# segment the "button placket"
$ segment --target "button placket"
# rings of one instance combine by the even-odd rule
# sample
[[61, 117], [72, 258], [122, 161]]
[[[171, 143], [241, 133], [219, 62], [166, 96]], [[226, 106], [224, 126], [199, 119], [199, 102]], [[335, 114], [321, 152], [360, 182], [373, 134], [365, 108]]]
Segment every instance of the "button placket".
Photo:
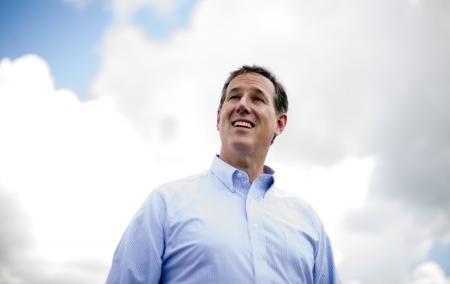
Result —
[[264, 225], [261, 216], [264, 212], [260, 212], [260, 208], [262, 200], [260, 191], [261, 183], [258, 179], [251, 186], [251, 187], [247, 196], [248, 200], [246, 205], [247, 209], [247, 220], [253, 258], [254, 270], [255, 271], [256, 283], [260, 283], [264, 279], [266, 278], [267, 264], [265, 260], [266, 249], [265, 242], [264, 230], [263, 229]]

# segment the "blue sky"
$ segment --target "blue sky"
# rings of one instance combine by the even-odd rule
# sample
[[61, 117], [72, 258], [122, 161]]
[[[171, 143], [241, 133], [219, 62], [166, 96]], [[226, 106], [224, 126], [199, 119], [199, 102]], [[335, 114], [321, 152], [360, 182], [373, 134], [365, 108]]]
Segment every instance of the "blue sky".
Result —
[[70, 88], [83, 100], [89, 98], [88, 85], [96, 73], [100, 60], [98, 50], [100, 46], [103, 33], [112, 20], [112, 14], [104, 8], [104, 2], [95, 2], [81, 10], [61, 1], [53, 0], [14, 0], [14, 1], [0, 1], [0, 32], [2, 39], [0, 47], [0, 58], [8, 57], [12, 60], [27, 54], [35, 54], [45, 59], [48, 63], [55, 80], [56, 88]]
[[[74, 91], [80, 100], [86, 100], [90, 98], [89, 85], [96, 74], [100, 61], [100, 51], [102, 40], [106, 31], [114, 24], [113, 11], [107, 1], [94, 1], [82, 8], [59, 0], [10, 0], [0, 2], [0, 35], [2, 39], [0, 45], [0, 58], [8, 57], [12, 60], [28, 54], [35, 54], [45, 59], [49, 66], [55, 81], [56, 88], [68, 88]], [[132, 20], [135, 24], [139, 25], [150, 38], [162, 40], [168, 37], [173, 31], [187, 26], [190, 14], [195, 4], [195, 0], [190, 0], [183, 3], [166, 15], [162, 15], [149, 4], [137, 11]]]
[[189, 0], [182, 3], [169, 13], [163, 15], [156, 10], [151, 5], [147, 5], [136, 12], [133, 18], [134, 22], [141, 27], [150, 38], [157, 39], [166, 39], [174, 30], [181, 29], [187, 26], [191, 14], [197, 0]]

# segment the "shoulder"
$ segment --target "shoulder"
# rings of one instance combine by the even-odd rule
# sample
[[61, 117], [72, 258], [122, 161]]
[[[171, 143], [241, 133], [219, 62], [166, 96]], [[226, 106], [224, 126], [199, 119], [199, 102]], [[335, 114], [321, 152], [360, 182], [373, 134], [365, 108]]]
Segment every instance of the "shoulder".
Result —
[[211, 177], [211, 171], [207, 170], [200, 173], [189, 176], [168, 182], [165, 183], [157, 187], [149, 194], [149, 198], [158, 196], [163, 199], [170, 199], [182, 195], [188, 195], [199, 189], [201, 183]]
[[157, 187], [155, 190], [164, 191], [168, 191], [173, 190], [179, 188], [188, 187], [202, 179], [207, 178], [210, 174], [211, 176], [211, 172], [212, 171], [209, 170], [199, 173], [182, 178], [168, 182], [165, 183]]

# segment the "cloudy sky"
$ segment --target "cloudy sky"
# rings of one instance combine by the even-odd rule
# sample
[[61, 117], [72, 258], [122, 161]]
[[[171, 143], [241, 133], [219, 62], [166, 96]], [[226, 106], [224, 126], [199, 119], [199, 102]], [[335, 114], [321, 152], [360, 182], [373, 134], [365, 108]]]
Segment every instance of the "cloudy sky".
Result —
[[450, 2], [439, 0], [300, 1], [296, 0], [221, 1], [209, 0], [16, 0], [0, 2], [0, 283], [104, 283], [114, 250], [130, 219], [152, 189], [162, 183], [207, 169], [221, 146], [215, 124], [220, 91], [228, 72], [244, 64], [260, 64], [272, 70], [287, 88], [290, 104], [287, 128], [272, 147], [266, 163], [277, 170], [277, 186], [308, 200], [318, 211], [332, 240], [343, 284], [450, 284], [450, 112], [446, 110], [450, 104]]

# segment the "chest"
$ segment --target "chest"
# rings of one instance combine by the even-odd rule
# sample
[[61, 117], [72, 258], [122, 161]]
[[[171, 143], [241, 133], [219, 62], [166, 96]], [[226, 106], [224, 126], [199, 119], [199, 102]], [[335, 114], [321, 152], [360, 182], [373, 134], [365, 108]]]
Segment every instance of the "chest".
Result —
[[314, 265], [314, 250], [317, 237], [311, 225], [300, 217], [293, 211], [277, 203], [268, 203], [263, 200], [255, 200], [251, 202], [241, 196], [232, 196], [228, 195], [211, 197], [203, 196], [192, 197], [191, 201], [179, 203], [176, 208], [171, 208], [168, 218], [168, 226], [166, 234], [166, 246], [165, 259], [170, 263], [174, 264], [178, 261], [195, 263], [195, 271], [198, 272], [207, 266], [210, 272], [223, 277], [230, 277], [225, 270], [232, 268], [235, 272], [241, 270], [240, 277], [268, 279], [276, 279], [282, 283], [289, 283], [291, 279], [295, 279], [298, 274], [311, 273]]

